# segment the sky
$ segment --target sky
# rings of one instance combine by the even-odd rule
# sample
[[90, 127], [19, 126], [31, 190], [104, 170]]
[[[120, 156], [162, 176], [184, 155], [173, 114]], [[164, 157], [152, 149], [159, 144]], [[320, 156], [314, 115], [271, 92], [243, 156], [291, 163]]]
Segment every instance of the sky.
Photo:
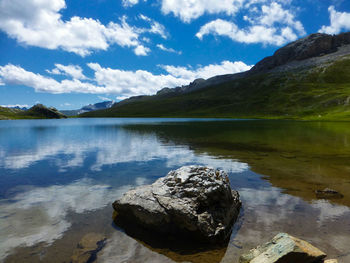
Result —
[[216, 75], [246, 71], [263, 58], [273, 54], [275, 50], [290, 42], [312, 33], [336, 34], [350, 30], [350, 0], [153, 0], [0, 0], [0, 106], [23, 106], [28, 107], [40, 103], [60, 109], [78, 109], [87, 104], [110, 100], [118, 101], [133, 96], [154, 94], [162, 88], [186, 85], [198, 78], [206, 79]]

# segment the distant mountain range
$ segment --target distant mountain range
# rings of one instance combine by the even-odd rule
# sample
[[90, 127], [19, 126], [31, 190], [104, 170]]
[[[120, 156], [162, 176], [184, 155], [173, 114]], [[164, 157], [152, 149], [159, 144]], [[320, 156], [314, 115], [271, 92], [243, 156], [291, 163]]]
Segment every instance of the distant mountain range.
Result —
[[54, 119], [67, 118], [67, 117], [56, 109], [52, 107], [47, 107], [41, 104], [37, 104], [35, 105], [29, 109], [24, 110], [19, 107], [8, 108], [6, 107], [0, 107], [0, 120], [9, 119]]
[[75, 116], [82, 113], [94, 111], [103, 109], [107, 109], [111, 107], [114, 103], [114, 101], [105, 101], [100, 103], [92, 104], [85, 106], [78, 110], [72, 110], [64, 111], [66, 110], [59, 111], [52, 107], [47, 107], [41, 104], [37, 104], [30, 108], [16, 106], [12, 107], [6, 107], [0, 106], [0, 120], [7, 119], [39, 119], [62, 118], [67, 118], [67, 116]]
[[68, 116], [75, 116], [84, 113], [99, 110], [107, 109], [112, 107], [115, 102], [113, 101], [105, 101], [103, 102], [102, 102], [94, 104], [90, 104], [81, 108], [82, 109], [74, 110], [61, 110], [62, 113]]
[[256, 64], [251, 70], [241, 73], [216, 76], [207, 80], [198, 79], [186, 86], [162, 89], [154, 96], [141, 96], [133, 97], [114, 104], [111, 108], [83, 113], [81, 117], [218, 117], [241, 118], [268, 118], [334, 120], [350, 120], [350, 32], [337, 35], [313, 34], [289, 44], [279, 49], [270, 57], [265, 58]]

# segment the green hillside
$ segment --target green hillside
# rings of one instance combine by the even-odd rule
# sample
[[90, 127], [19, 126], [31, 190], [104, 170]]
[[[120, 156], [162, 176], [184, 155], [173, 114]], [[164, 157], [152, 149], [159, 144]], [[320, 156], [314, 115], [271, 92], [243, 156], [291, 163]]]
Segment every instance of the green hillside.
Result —
[[340, 120], [350, 120], [350, 55], [338, 58], [334, 61], [307, 68], [288, 71], [251, 74], [243, 78], [208, 87], [189, 93], [146, 96], [120, 102], [109, 109], [82, 114], [81, 117], [207, 117], [250, 118], [272, 118], [295, 119]]
[[54, 108], [48, 108], [41, 104], [37, 104], [27, 110], [14, 109], [12, 108], [0, 107], [0, 120], [15, 119], [52, 119], [67, 118], [67, 117]]
[[0, 106], [0, 120], [9, 119], [18, 119], [18, 114], [23, 111], [22, 110], [16, 109], [14, 109], [3, 107]]

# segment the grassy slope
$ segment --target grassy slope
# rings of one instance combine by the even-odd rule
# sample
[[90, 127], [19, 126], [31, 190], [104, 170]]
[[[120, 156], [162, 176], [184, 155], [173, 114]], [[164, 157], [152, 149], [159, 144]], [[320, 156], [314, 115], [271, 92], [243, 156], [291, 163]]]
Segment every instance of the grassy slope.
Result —
[[246, 118], [275, 118], [308, 119], [350, 120], [350, 64], [350, 55], [330, 65], [315, 68], [290, 72], [263, 74], [229, 82], [211, 87], [191, 93], [174, 96], [149, 96], [136, 101], [114, 107], [110, 109], [92, 112], [83, 114], [82, 117], [213, 117]]
[[0, 120], [7, 119], [21, 119], [21, 116], [19, 116], [20, 113], [24, 111], [16, 109], [13, 109], [2, 107], [0, 105]]
[[[56, 116], [52, 116], [52, 113], [51, 115], [46, 112], [31, 108], [31, 109], [24, 111], [25, 110], [14, 109], [3, 107], [0, 106], [0, 120], [17, 119], [41, 119], [56, 118]], [[57, 114], [61, 114], [57, 111], [56, 110]]]

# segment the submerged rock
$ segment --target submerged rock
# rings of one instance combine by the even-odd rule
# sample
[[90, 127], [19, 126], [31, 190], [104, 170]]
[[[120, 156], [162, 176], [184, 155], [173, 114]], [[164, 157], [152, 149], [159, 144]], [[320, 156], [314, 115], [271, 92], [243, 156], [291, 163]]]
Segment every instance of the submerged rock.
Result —
[[306, 263], [321, 262], [326, 256], [326, 254], [317, 248], [313, 246], [307, 242], [289, 235], [285, 233], [280, 233], [271, 240], [263, 245], [251, 250], [247, 254], [241, 255], [239, 263], [294, 263], [299, 262]]
[[184, 166], [177, 170], [171, 171], [164, 177], [157, 180], [154, 184], [146, 186], [142, 186], [129, 191], [120, 199], [114, 202], [113, 206], [117, 213], [116, 224], [120, 220], [128, 222], [129, 228], [136, 224], [154, 232], [174, 236], [179, 236], [193, 238], [206, 243], [224, 242], [229, 238], [233, 224], [238, 216], [241, 205], [238, 192], [231, 189], [227, 174], [223, 171], [213, 169], [208, 167], [194, 166]]
[[73, 252], [73, 254], [71, 258], [71, 263], [88, 263], [94, 262], [96, 258], [96, 254], [104, 247], [106, 238], [102, 235], [97, 233], [87, 233], [81, 240], [77, 246], [77, 247]]
[[322, 199], [340, 199], [344, 197], [342, 194], [332, 189], [326, 188], [323, 190], [316, 190], [315, 193], [317, 198]]

